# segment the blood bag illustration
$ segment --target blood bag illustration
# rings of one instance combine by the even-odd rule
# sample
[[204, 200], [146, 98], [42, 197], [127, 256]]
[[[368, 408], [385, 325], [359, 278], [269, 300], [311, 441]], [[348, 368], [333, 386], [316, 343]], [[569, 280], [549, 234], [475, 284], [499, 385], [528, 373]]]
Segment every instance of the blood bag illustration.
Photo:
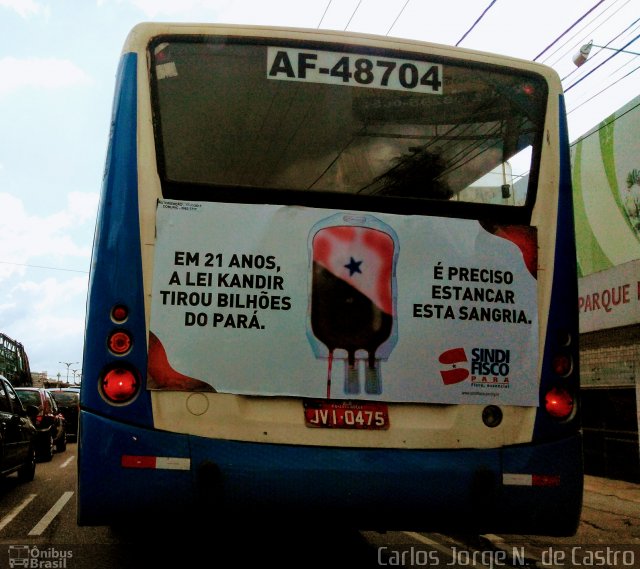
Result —
[[310, 234], [311, 277], [308, 337], [317, 358], [326, 358], [328, 362], [327, 381], [327, 399], [331, 396], [332, 373], [338, 360], [344, 364], [344, 395], [360, 394], [363, 378], [365, 394], [378, 395], [382, 393], [381, 362], [388, 358], [397, 340], [397, 325], [395, 317], [395, 266], [398, 253], [397, 238], [393, 229], [371, 215], [339, 214], [315, 225]]

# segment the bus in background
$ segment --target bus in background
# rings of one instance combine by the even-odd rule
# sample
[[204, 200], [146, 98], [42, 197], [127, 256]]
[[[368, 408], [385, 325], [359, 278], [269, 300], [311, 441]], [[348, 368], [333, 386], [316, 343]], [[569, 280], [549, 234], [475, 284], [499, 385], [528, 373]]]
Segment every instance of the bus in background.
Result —
[[4, 375], [10, 382], [14, 386], [26, 387], [34, 385], [28, 357], [23, 345], [19, 342], [0, 332], [0, 375]]
[[577, 396], [579, 388], [576, 267], [568, 145], [563, 94], [555, 71], [531, 62], [423, 42], [327, 31], [222, 25], [140, 24], [130, 32], [120, 60], [89, 286], [79, 434], [78, 524], [99, 525], [136, 517], [202, 510], [258, 517], [274, 512], [360, 528], [571, 535], [577, 529], [582, 501], [582, 453]]

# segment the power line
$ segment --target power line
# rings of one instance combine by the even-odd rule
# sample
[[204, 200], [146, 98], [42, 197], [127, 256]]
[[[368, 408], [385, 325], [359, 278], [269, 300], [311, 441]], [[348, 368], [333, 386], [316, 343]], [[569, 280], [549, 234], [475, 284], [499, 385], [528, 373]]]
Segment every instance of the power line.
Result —
[[[610, 44], [619, 38], [640, 21], [640, 17], [631, 24], [616, 36], [610, 40], [605, 44], [604, 49], [608, 48]], [[563, 81], [569, 77], [574, 73], [580, 69], [577, 67], [574, 69], [564, 77], [563, 76], [562, 81]], [[594, 56], [603, 51], [601, 48]], [[610, 48], [613, 49], [615, 48]]]
[[565, 35], [594, 10], [606, 0], [600, 0], [590, 9], [577, 20], [559, 36], [534, 58], [533, 57], [533, 61], [537, 61], [539, 57], [540, 57], [561, 39]]
[[633, 39], [628, 42], [621, 48], [616, 51], [609, 57], [575, 82], [564, 90], [565, 94], [567, 92], [586, 78], [598, 69], [608, 62], [614, 57], [620, 54], [624, 49], [637, 40], [640, 36], [640, 34], [634, 37]]
[[[599, 132], [599, 131], [620, 119], [627, 114], [640, 107], [640, 102], [626, 111], [621, 115], [615, 116], [606, 122], [605, 121], [600, 127], [585, 135], [580, 137], [575, 141], [571, 143], [571, 147], [575, 146], [579, 142], [588, 138]], [[640, 67], [630, 72], [636, 71]]]
[[458, 46], [467, 36], [475, 27], [486, 14], [490, 8], [494, 5], [497, 0], [492, 0], [490, 3], [476, 20], [455, 45]]
[[[568, 52], [565, 52], [558, 57], [555, 61], [549, 63], [549, 59], [555, 55], [577, 36], [604, 15], [608, 10], [612, 9], [619, 0], [615, 0], [614, 4], [606, 8], [599, 14], [577, 31], [553, 52], [541, 61], [549, 66], [553, 66], [560, 61], [566, 58]], [[603, 22], [596, 25], [594, 29], [586, 33], [593, 34], [601, 27], [614, 16], [623, 9], [625, 5], [629, 3], [632, 0], [626, 0], [626, 2], [606, 18]]]
[[327, 13], [329, 8], [332, 3], [332, 0], [329, 0], [329, 1], [326, 7], [318, 25], [317, 24], [317, 28], [321, 28], [320, 27]]
[[5, 264], [10, 265], [21, 266], [31, 268], [38, 268], [42, 269], [51, 270], [71, 272], [75, 272], [84, 274], [88, 274], [89, 271], [71, 269], [56, 267], [44, 266], [29, 264], [10, 262], [4, 261], [0, 261], [0, 264]]
[[620, 71], [632, 63], [639, 57], [640, 57], [640, 54], [633, 57], [628, 61], [624, 63], [614, 70], [609, 73], [609, 77], [614, 77], [616, 73]]
[[389, 34], [391, 30], [395, 25], [407, 6], [409, 4], [410, 0], [406, 0], [405, 4], [403, 6], [391, 25], [387, 31], [385, 35], [389, 35]]
[[362, 0], [359, 0], [358, 4], [357, 5], [347, 23], [344, 29], [344, 31], [346, 31], [350, 24], [355, 14], [358, 10], [362, 2]]
[[[589, 98], [567, 112], [567, 116], [568, 115], [604, 92], [630, 75], [639, 69], [640, 69], [640, 65], [620, 78]], [[634, 106], [631, 110], [635, 109], [640, 103], [638, 105]]]

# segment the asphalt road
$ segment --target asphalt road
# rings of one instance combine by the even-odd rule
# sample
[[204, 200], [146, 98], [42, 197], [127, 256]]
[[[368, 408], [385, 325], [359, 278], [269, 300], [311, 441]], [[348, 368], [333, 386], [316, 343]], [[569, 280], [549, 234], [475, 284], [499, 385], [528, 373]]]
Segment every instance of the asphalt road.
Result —
[[215, 510], [208, 513], [210, 517], [198, 520], [156, 519], [143, 526], [123, 524], [117, 527], [78, 527], [75, 518], [76, 484], [76, 443], [69, 443], [65, 452], [56, 454], [50, 463], [37, 463], [35, 481], [21, 485], [15, 475], [0, 480], [0, 567], [23, 567], [57, 569], [136, 569], [170, 567], [272, 567], [369, 569], [383, 567], [503, 568], [571, 569], [590, 566], [618, 568], [627, 567], [640, 568], [640, 485], [587, 477], [585, 483], [585, 499], [582, 520], [578, 533], [570, 538], [511, 535], [494, 535], [461, 537], [411, 532], [357, 532], [328, 527], [313, 527], [303, 518], [285, 526], [274, 511], [273, 523], [259, 526], [244, 520], [218, 520]]

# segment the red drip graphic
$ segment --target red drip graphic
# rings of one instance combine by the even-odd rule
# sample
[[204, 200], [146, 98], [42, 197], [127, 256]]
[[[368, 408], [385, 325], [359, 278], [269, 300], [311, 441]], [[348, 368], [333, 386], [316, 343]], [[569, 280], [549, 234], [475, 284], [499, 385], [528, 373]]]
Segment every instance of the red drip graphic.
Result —
[[165, 349], [161, 341], [150, 331], [149, 336], [148, 367], [148, 387], [151, 389], [170, 389], [183, 390], [206, 391], [216, 391], [212, 386], [200, 380], [182, 374], [174, 369], [169, 362]]
[[537, 232], [536, 227], [511, 225], [497, 225], [482, 223], [483, 228], [496, 236], [512, 242], [520, 249], [526, 266], [531, 275], [537, 279], [538, 261], [538, 253]]
[[330, 399], [331, 389], [331, 378], [332, 374], [333, 356], [333, 351], [329, 352], [328, 361], [327, 383], [327, 399]]

